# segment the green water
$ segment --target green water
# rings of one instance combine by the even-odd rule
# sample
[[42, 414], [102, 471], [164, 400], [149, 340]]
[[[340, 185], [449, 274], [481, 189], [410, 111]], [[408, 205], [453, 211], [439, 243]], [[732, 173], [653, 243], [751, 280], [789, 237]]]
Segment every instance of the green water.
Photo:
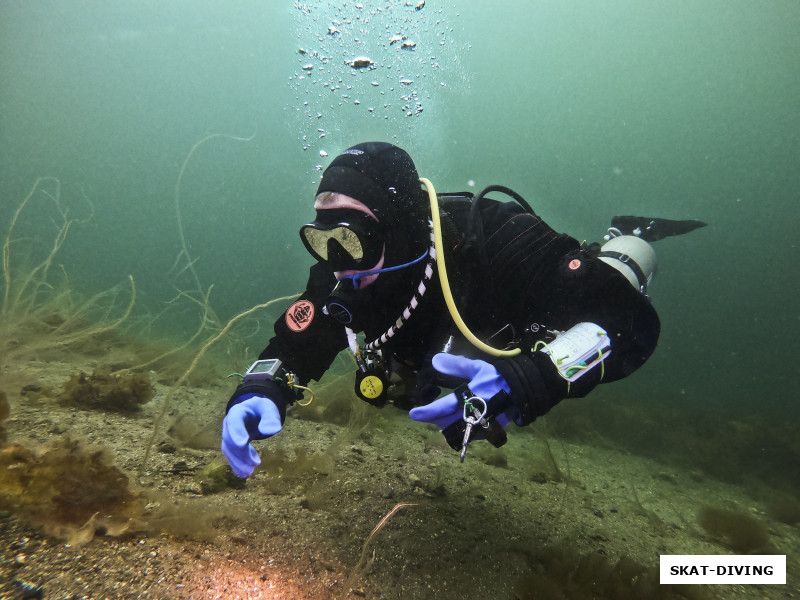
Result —
[[[680, 416], [702, 410], [712, 431], [731, 418], [789, 431], [800, 422], [794, 368], [800, 331], [796, 234], [800, 145], [800, 5], [793, 1], [728, 0], [428, 2], [420, 11], [399, 1], [328, 2], [117, 2], [4, 0], [0, 6], [0, 231], [6, 231], [14, 209], [40, 175], [59, 178], [63, 202], [78, 219], [59, 257], [76, 289], [89, 293], [136, 277], [140, 306], [155, 312], [187, 279], [170, 271], [181, 249], [175, 204], [176, 181], [191, 147], [212, 133], [253, 139], [244, 142], [218, 136], [197, 147], [181, 179], [180, 208], [186, 244], [202, 287], [214, 284], [212, 304], [225, 317], [270, 298], [301, 291], [310, 262], [296, 231], [310, 216], [318, 165], [353, 143], [375, 138], [393, 141], [411, 152], [420, 171], [442, 192], [501, 183], [520, 191], [551, 225], [580, 239], [598, 240], [615, 213], [702, 219], [710, 226], [690, 235], [658, 242], [659, 270], [651, 294], [663, 321], [661, 344], [653, 359], [632, 377], [603, 392]], [[29, 236], [53, 237], [52, 216], [45, 209], [23, 225]], [[797, 456], [785, 448], [775, 454], [787, 481], [797, 477]], [[356, 71], [345, 62], [363, 54], [376, 68]], [[413, 50], [388, 41], [397, 34], [417, 43]]]

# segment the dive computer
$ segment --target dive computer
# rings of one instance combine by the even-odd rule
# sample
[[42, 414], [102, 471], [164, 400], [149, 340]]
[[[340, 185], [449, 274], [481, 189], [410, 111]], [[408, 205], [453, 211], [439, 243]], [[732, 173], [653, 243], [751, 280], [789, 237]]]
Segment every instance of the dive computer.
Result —
[[278, 359], [256, 360], [246, 371], [243, 378], [243, 382], [259, 382], [267, 380], [274, 380], [282, 366], [282, 361]]

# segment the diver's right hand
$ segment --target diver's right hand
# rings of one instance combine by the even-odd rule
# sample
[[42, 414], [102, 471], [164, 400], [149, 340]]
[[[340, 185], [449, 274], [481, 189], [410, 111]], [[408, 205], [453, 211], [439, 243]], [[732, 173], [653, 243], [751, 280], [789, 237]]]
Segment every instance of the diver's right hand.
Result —
[[267, 438], [281, 431], [282, 427], [279, 411], [275, 403], [266, 397], [254, 394], [245, 395], [243, 400], [238, 402], [231, 407], [223, 421], [221, 450], [227, 459], [234, 473], [239, 477], [243, 478], [252, 474], [256, 466], [261, 463], [258, 453], [250, 443], [251, 440]]

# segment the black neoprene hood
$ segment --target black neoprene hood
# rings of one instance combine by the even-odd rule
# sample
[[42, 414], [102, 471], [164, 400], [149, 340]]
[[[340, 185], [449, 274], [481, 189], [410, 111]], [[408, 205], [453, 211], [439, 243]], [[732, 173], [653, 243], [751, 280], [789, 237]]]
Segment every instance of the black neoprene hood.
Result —
[[410, 156], [399, 147], [383, 142], [367, 142], [349, 148], [336, 157], [325, 170], [316, 194], [327, 191], [341, 193], [363, 202], [383, 221], [391, 220], [409, 212], [419, 213], [421, 192], [419, 178], [416, 168]]
[[386, 233], [386, 266], [401, 264], [418, 258], [427, 248], [429, 235], [427, 222], [429, 210], [414, 163], [408, 153], [396, 146], [383, 142], [366, 142], [349, 148], [336, 157], [324, 172], [316, 194], [324, 192], [340, 193], [360, 201], [370, 209], [382, 224]]

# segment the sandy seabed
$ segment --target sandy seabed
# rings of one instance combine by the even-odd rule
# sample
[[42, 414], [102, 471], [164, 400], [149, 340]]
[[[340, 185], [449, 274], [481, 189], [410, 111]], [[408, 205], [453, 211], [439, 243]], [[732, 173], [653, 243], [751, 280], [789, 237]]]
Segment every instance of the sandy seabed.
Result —
[[[109, 461], [127, 476], [131, 490], [141, 498], [141, 513], [116, 533], [97, 522], [62, 527], [34, 522], [13, 510], [0, 513], [0, 599], [287, 599], [369, 598], [379, 599], [476, 598], [800, 598], [800, 528], [771, 519], [760, 502], [769, 490], [740, 487], [613, 449], [563, 440], [549, 434], [546, 419], [524, 430], [511, 427], [508, 444], [498, 451], [482, 441], [471, 446], [463, 465], [435, 428], [415, 423], [398, 410], [356, 406], [347, 410], [326, 411], [326, 394], [319, 394], [310, 408], [292, 407], [283, 433], [257, 444], [265, 464], [243, 483], [226, 476], [223, 484], [208, 481], [209, 465], [219, 467], [218, 431], [231, 384], [213, 388], [186, 388], [175, 393], [143, 472], [139, 472], [155, 419], [169, 388], [154, 382], [155, 398], [132, 415], [63, 406], [54, 400], [71, 374], [94, 369], [95, 364], [26, 361], [1, 365], [0, 388], [8, 397], [7, 443], [40, 452], [67, 436], [90, 448], [104, 447]], [[659, 586], [657, 566], [661, 554], [734, 554], [735, 541], [699, 526], [697, 513], [709, 505], [747, 515], [764, 526], [770, 550], [787, 556], [787, 585]], [[398, 503], [403, 505], [364, 546], [374, 528]]]

